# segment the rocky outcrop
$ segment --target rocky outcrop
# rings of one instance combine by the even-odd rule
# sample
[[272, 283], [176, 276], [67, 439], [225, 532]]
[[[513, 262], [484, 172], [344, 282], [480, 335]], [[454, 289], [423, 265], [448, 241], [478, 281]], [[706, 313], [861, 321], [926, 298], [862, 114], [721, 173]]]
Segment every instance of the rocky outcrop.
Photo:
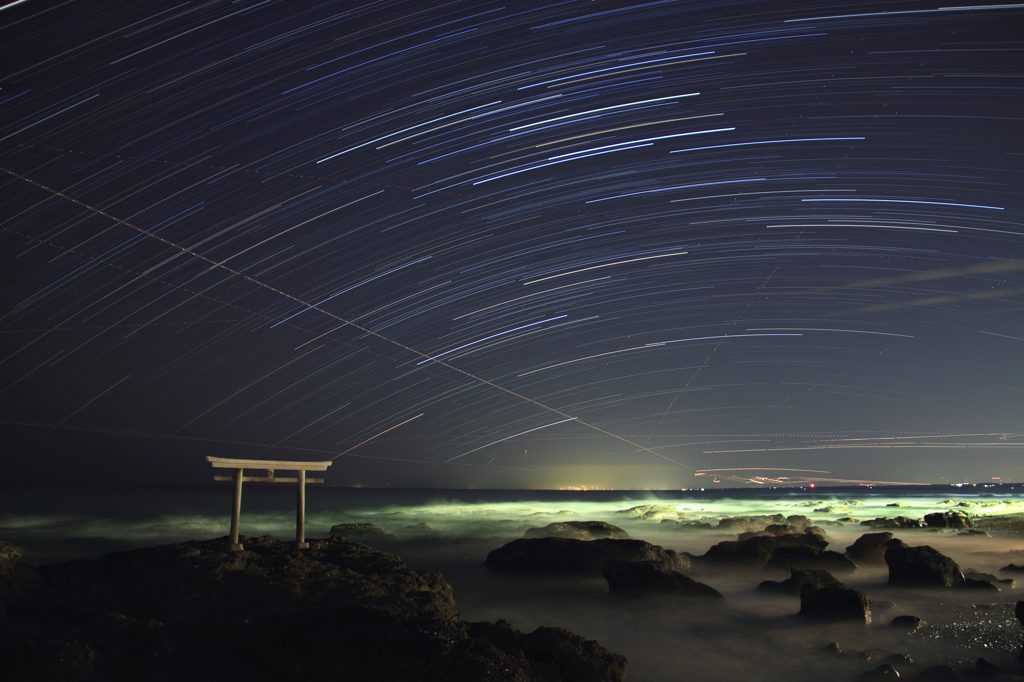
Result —
[[601, 570], [609, 585], [609, 594], [616, 596], [639, 596], [652, 593], [663, 595], [667, 594], [689, 597], [723, 597], [718, 591], [660, 563], [654, 562], [634, 562], [609, 559]]
[[964, 528], [974, 528], [974, 523], [971, 515], [963, 511], [953, 510], [954, 511], [939, 512], [928, 514], [924, 516], [924, 522], [928, 527], [939, 528], [959, 529]]
[[800, 595], [804, 589], [818, 589], [827, 587], [843, 589], [848, 587], [825, 570], [807, 570], [791, 568], [791, 578], [781, 581], [764, 581], [757, 586], [756, 591], [765, 592], [772, 592], [785, 594]]
[[773, 524], [780, 524], [785, 522], [785, 517], [779, 513], [775, 515], [757, 516], [747, 516], [729, 517], [721, 519], [718, 524], [717, 528], [723, 531], [730, 532], [735, 532], [760, 531]]
[[370, 523], [343, 523], [332, 526], [329, 531], [331, 536], [390, 539], [394, 539], [393, 535], [388, 534], [382, 529]]
[[804, 545], [779, 547], [775, 549], [770, 560], [764, 565], [764, 570], [799, 568], [831, 571], [838, 572], [851, 572], [857, 569], [857, 564], [839, 552]]
[[832, 587], [826, 587], [818, 589], [804, 589], [801, 593], [801, 606], [799, 615], [805, 617], [832, 620], [851, 620], [867, 623], [871, 623], [871, 599], [865, 594], [851, 589]]
[[642, 520], [656, 520], [669, 519], [674, 520], [685, 514], [672, 505], [654, 504], [650, 504], [632, 507], [628, 509], [617, 511], [617, 514], [627, 515]]
[[927, 626], [927, 623], [919, 617], [911, 615], [902, 615], [894, 618], [889, 622], [889, 627], [896, 629], [907, 631], [914, 631]]
[[818, 529], [811, 527], [799, 533], [774, 534], [759, 532], [743, 540], [720, 542], [710, 548], [700, 557], [701, 561], [709, 563], [760, 568], [764, 567], [773, 556], [776, 550], [781, 547], [790, 547], [805, 546], [823, 550], [828, 544]]
[[879, 517], [875, 519], [862, 521], [860, 525], [868, 526], [874, 528], [918, 528], [922, 525], [919, 520], [897, 515], [896, 517]]
[[594, 643], [560, 629], [542, 628], [524, 635], [505, 623], [460, 623], [451, 588], [437, 572], [410, 570], [399, 558], [338, 538], [309, 541], [310, 549], [298, 551], [269, 537], [246, 539], [244, 552], [227, 552], [225, 539], [186, 543], [108, 554], [97, 560], [39, 567], [58, 603], [9, 622], [0, 638], [0, 659], [10, 682], [33, 680], [166, 679], [285, 682], [371, 679], [386, 682], [468, 682], [485, 679], [503, 682], [542, 682], [562, 680], [617, 682], [623, 680], [625, 660]]
[[886, 548], [885, 543], [894, 538], [891, 532], [866, 533], [861, 536], [851, 545], [847, 547], [845, 553], [848, 558], [859, 563], [883, 563]]
[[682, 573], [690, 569], [688, 558], [673, 551], [637, 539], [601, 539], [588, 541], [572, 539], [547, 537], [518, 539], [490, 552], [487, 556], [485, 564], [490, 570], [532, 573], [567, 574], [600, 574], [606, 561], [613, 559], [634, 562], [651, 562]]
[[903, 543], [893, 544], [890, 540], [889, 547], [885, 554], [885, 560], [889, 569], [889, 585], [905, 587], [965, 587], [967, 582], [959, 566], [951, 559], [929, 546], [909, 547]]
[[528, 538], [541, 537], [558, 537], [585, 540], [608, 538], [618, 539], [630, 537], [626, 531], [614, 525], [601, 521], [571, 521], [551, 523], [544, 527], [530, 528], [525, 532], [524, 537]]

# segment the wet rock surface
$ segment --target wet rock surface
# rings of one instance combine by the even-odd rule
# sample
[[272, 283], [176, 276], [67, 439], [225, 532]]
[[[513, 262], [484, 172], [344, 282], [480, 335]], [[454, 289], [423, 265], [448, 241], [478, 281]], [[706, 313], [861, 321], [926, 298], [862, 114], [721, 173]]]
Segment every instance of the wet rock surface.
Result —
[[773, 558], [777, 549], [783, 547], [807, 547], [818, 550], [824, 550], [828, 544], [820, 529], [811, 527], [797, 532], [782, 532], [777, 534], [770, 531], [757, 532], [752, 535], [742, 535], [743, 539], [732, 541], [723, 541], [711, 547], [700, 557], [700, 561], [715, 564], [722, 564], [762, 568]]
[[804, 588], [801, 593], [801, 606], [799, 615], [804, 617], [831, 620], [840, 620], [857, 621], [867, 623], [871, 623], [871, 600], [866, 594], [847, 588], [827, 587], [816, 589]]
[[722, 598], [721, 594], [713, 588], [656, 562], [634, 562], [609, 559], [601, 570], [609, 585], [609, 594], [616, 596], [640, 596], [648, 594], [671, 595], [689, 597], [705, 597]]
[[490, 570], [528, 573], [565, 574], [591, 574], [600, 575], [606, 561], [610, 559], [633, 562], [651, 562], [672, 570], [683, 572], [689, 570], [690, 560], [685, 556], [641, 540], [629, 539], [602, 539], [587, 541], [574, 539], [545, 537], [518, 539], [488, 553], [485, 564]]
[[[326, 680], [546, 682], [550, 680], [611, 682], [624, 679], [625, 659], [565, 630], [544, 627], [525, 635], [505, 623], [461, 623], [449, 584], [436, 572], [411, 570], [397, 557], [337, 538], [309, 541], [310, 549], [298, 551], [269, 537], [245, 539], [245, 552], [227, 552], [225, 539], [185, 543], [107, 554], [94, 561], [83, 560], [34, 568], [7, 560], [0, 562], [0, 586], [4, 590], [7, 619], [0, 633], [0, 657], [5, 661], [2, 678], [14, 682], [34, 680], [182, 680], [313, 681]], [[30, 578], [37, 590], [14, 592], [11, 586]]]
[[861, 536], [851, 545], [846, 548], [845, 553], [847, 557], [856, 562], [863, 563], [883, 563], [887, 542], [893, 539], [893, 534], [889, 532], [879, 532], [877, 533], [868, 533]]
[[629, 538], [628, 532], [607, 522], [597, 521], [572, 521], [568, 522], [554, 522], [543, 527], [529, 528], [523, 536], [527, 538], [542, 537], [559, 537], [586, 540], [608, 538], [618, 539], [623, 538]]
[[889, 585], [904, 587], [966, 587], [967, 582], [960, 568], [955, 561], [929, 546], [909, 547], [903, 543], [895, 544], [889, 543], [889, 547], [885, 554], [885, 560], [889, 568]]
[[846, 589], [847, 585], [837, 579], [825, 570], [809, 570], [792, 568], [790, 578], [782, 581], [764, 581], [757, 586], [756, 590], [763, 592], [772, 592], [785, 594], [800, 595], [805, 588], [816, 589], [827, 587]]

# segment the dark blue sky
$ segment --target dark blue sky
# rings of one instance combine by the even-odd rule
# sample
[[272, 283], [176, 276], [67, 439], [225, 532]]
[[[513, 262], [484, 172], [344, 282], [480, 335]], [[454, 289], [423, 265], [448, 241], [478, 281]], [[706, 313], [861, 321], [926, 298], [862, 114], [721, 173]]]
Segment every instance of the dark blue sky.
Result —
[[0, 422], [10, 476], [208, 480], [205, 454], [286, 459], [336, 459], [328, 483], [420, 487], [696, 487], [750, 478], [930, 482], [1024, 478], [1024, 201], [1021, 196], [1024, 161], [1024, 5], [943, 8], [930, 3], [690, 2], [105, 2], [25, 0], [0, 7], [0, 341]]

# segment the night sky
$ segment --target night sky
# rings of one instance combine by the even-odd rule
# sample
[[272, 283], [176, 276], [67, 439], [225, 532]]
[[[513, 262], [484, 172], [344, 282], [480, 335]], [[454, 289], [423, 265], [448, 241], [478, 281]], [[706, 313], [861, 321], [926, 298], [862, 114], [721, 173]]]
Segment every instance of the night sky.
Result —
[[654, 1], [650, 2], [301, 2], [294, 0], [186, 2], [21, 1], [0, 7], [0, 425], [5, 477], [25, 479], [209, 481], [208, 455], [307, 460], [335, 458], [327, 484], [364, 486], [690, 488], [750, 480], [934, 482], [1024, 480], [1024, 5], [943, 6], [919, 2]]

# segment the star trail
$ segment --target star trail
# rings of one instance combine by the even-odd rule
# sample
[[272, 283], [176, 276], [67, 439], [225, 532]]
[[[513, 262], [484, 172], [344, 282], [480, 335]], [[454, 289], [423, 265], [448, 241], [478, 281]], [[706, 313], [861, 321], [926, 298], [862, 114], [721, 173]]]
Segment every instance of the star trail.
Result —
[[0, 6], [0, 229], [4, 287], [0, 288], [0, 421], [9, 476], [106, 478], [167, 472], [183, 480], [205, 480], [204, 455], [336, 460], [328, 484], [415, 487], [698, 487], [716, 480], [751, 483], [1024, 480], [1024, 38], [1024, 4], [943, 7], [919, 2], [829, 4], [792, 1], [522, 2], [105, 2], [21, 0]]

